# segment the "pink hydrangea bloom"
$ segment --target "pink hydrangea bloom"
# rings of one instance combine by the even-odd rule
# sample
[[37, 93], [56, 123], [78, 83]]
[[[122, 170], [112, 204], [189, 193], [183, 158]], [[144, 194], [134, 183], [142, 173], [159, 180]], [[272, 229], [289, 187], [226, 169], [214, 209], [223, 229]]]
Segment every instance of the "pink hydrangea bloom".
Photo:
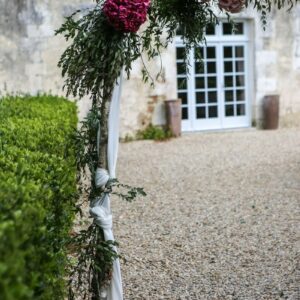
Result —
[[137, 32], [141, 25], [146, 21], [147, 17], [147, 12], [150, 5], [150, 0], [107, 0], [104, 4], [103, 11], [107, 18], [109, 22], [116, 30], [124, 32]]
[[231, 13], [238, 13], [243, 9], [245, 5], [245, 1], [243, 0], [219, 0], [219, 7], [224, 10]]

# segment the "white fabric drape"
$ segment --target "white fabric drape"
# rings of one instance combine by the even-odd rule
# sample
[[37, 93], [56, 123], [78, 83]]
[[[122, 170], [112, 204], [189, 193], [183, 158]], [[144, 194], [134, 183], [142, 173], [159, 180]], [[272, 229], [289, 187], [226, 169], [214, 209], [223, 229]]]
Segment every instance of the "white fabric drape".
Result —
[[[98, 168], [95, 175], [96, 186], [100, 187], [105, 185], [110, 178], [115, 178], [116, 166], [119, 141], [119, 117], [122, 76], [121, 75], [114, 89], [110, 107], [108, 125], [108, 140], [107, 153], [108, 173], [106, 170]], [[90, 211], [91, 215], [94, 217], [95, 223], [103, 229], [105, 240], [114, 240], [112, 228], [112, 218], [110, 206], [110, 199], [109, 194], [105, 194], [104, 198], [96, 200]], [[102, 291], [102, 298], [108, 300], [123, 300], [123, 295], [121, 273], [119, 259], [116, 259], [113, 264], [112, 279], [110, 285], [106, 291]], [[113, 250], [117, 251], [116, 246]], [[97, 139], [100, 139], [99, 135]]]
[[[108, 134], [108, 149], [107, 153], [108, 159], [108, 167], [109, 175], [112, 179], [116, 177], [116, 166], [118, 153], [119, 139], [119, 119], [120, 103], [122, 83], [122, 73], [115, 87], [113, 93], [112, 98], [109, 115], [108, 126], [109, 133]], [[123, 298], [122, 282], [121, 275], [120, 264], [119, 259], [115, 259], [113, 266], [112, 278], [110, 286], [108, 290], [108, 295], [107, 300], [122, 300]], [[107, 197], [106, 206], [110, 212], [110, 200], [108, 195]], [[112, 241], [114, 240], [113, 233], [111, 232]]]

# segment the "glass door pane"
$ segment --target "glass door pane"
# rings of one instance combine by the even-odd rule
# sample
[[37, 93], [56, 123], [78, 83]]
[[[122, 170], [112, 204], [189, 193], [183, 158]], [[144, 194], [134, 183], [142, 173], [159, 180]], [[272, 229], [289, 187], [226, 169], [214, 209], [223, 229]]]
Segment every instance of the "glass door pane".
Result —
[[188, 78], [187, 73], [186, 64], [184, 60], [185, 54], [185, 47], [181, 46], [183, 47], [177, 47], [176, 50], [176, 54], [177, 74], [177, 91], [178, 98], [180, 98], [182, 102], [182, 120], [187, 120], [189, 119], [188, 98]]
[[194, 78], [195, 90], [195, 116], [196, 120], [203, 120], [215, 118], [218, 118], [219, 114], [218, 107], [218, 91], [217, 58], [217, 46], [210, 46], [206, 47], [197, 47], [194, 51], [199, 51], [203, 59], [202, 63], [196, 61], [194, 57], [194, 66], [195, 74]]
[[229, 117], [246, 116], [246, 82], [245, 78], [246, 74], [245, 65], [245, 45], [233, 45], [227, 46], [223, 46], [223, 54], [224, 86], [224, 103], [225, 109], [224, 111], [225, 117]]

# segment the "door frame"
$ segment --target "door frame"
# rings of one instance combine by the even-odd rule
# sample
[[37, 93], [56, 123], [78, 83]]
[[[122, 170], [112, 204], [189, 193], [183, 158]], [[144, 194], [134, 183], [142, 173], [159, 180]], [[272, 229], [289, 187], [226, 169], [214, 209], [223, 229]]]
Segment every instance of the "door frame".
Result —
[[[251, 125], [252, 113], [252, 101], [251, 101], [253, 94], [253, 71], [250, 65], [255, 65], [249, 63], [254, 60], [250, 55], [253, 47], [250, 40], [251, 32], [251, 25], [248, 19], [236, 19], [235, 22], [242, 22], [244, 26], [244, 31], [243, 35], [222, 35], [222, 24], [228, 22], [224, 18], [215, 28], [215, 35], [210, 35], [206, 36], [206, 45], [203, 47], [216, 46], [217, 80], [218, 106], [218, 118], [206, 119], [196, 119], [195, 80], [194, 48], [189, 54], [189, 57], [191, 64], [189, 68], [189, 76], [187, 89], [188, 97], [188, 111], [189, 119], [185, 120], [182, 120], [182, 131], [222, 130], [223, 129], [250, 127]], [[245, 94], [246, 116], [225, 117], [225, 101], [224, 78], [224, 66], [223, 47], [226, 46], [244, 46], [245, 76]], [[184, 44], [180, 36], [176, 36], [174, 43], [175, 47], [184, 47]]]

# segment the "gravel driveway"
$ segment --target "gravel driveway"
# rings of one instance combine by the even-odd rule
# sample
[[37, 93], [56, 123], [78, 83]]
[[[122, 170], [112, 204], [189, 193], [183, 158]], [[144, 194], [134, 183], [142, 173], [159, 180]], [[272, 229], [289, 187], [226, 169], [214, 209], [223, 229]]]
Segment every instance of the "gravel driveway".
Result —
[[238, 299], [260, 300], [287, 299], [300, 299], [299, 242], [300, 163], [300, 128], [291, 128], [274, 131], [265, 131], [247, 130], [221, 133], [201, 133], [187, 134], [180, 138], [164, 142], [140, 141], [121, 144], [118, 168], [118, 177], [124, 183], [144, 187], [149, 196], [130, 204], [113, 198], [112, 208], [114, 215], [114, 230], [116, 238], [120, 244], [120, 251], [123, 256], [122, 267], [125, 295], [125, 300], [146, 299], [191, 299]]

